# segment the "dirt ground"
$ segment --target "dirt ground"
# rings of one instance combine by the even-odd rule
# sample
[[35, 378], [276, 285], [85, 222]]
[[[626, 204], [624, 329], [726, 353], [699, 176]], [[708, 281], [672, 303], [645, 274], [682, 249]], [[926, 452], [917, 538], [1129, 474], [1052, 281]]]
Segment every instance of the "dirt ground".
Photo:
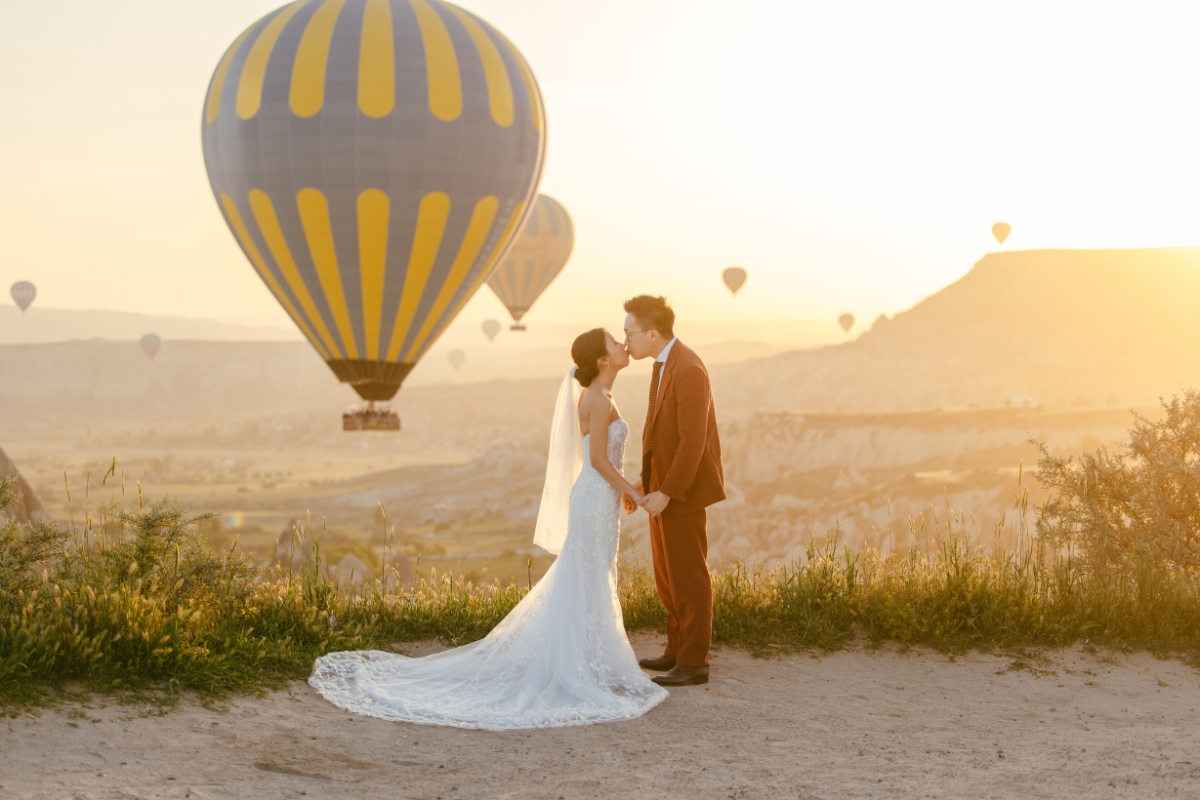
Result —
[[[262, 699], [240, 699], [214, 710], [189, 702], [165, 714], [97, 697], [90, 704], [0, 721], [0, 798], [358, 798], [643, 798], [1051, 798], [1194, 797], [1200, 795], [1200, 676], [1189, 666], [1144, 655], [1111, 656], [1074, 650], [1031, 659], [976, 654], [952, 661], [938, 654], [850, 651], [819, 658], [800, 656], [760, 659], [728, 649], [715, 653], [710, 685], [675, 690], [668, 701], [634, 722], [510, 734], [392, 723], [350, 715], [323, 701], [303, 682]], [[641, 656], [658, 652], [656, 636], [633, 640]]]

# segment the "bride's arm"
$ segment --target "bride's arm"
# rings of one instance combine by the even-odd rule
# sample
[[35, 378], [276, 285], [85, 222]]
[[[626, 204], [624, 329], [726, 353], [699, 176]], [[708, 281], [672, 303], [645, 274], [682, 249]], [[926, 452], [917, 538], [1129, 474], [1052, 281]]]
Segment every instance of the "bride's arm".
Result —
[[618, 491], [633, 497], [636, 502], [641, 503], [642, 495], [609, 461], [607, 452], [608, 434], [612, 411], [608, 399], [597, 393], [584, 398], [583, 410], [588, 420], [590, 462], [599, 474]]

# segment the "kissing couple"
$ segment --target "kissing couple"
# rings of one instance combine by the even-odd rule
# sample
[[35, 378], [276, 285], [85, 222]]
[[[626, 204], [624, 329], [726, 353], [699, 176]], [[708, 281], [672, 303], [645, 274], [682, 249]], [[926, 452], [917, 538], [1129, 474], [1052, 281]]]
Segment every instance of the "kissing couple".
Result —
[[[642, 295], [625, 302], [624, 342], [602, 328], [582, 333], [572, 345], [573, 367], [559, 389], [551, 430], [547, 473], [533, 542], [558, 556], [543, 578], [483, 640], [417, 659], [380, 651], [334, 652], [318, 659], [309, 682], [325, 699], [348, 711], [391, 720], [491, 730], [561, 727], [637, 718], [667, 698], [665, 688], [708, 683], [713, 594], [707, 562], [707, 507], [725, 498], [719, 438], [709, 376], [699, 356], [674, 336], [675, 314], [664, 298]], [[648, 512], [656, 586], [668, 614], [666, 649], [662, 656], [638, 661], [627, 639], [617, 592], [617, 557], [621, 506], [629, 514], [641, 508]], [[642, 475], [631, 484], [621, 472], [629, 428], [612, 399], [613, 382], [632, 359], [654, 358], [647, 413], [641, 441]], [[643, 670], [665, 673], [649, 678]]]

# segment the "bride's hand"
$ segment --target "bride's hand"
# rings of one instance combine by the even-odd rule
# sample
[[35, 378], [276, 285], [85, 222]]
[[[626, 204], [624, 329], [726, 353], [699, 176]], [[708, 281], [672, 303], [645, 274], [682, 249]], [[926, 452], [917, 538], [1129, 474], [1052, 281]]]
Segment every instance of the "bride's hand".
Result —
[[622, 504], [626, 514], [628, 515], [634, 513], [639, 507], [642, 501], [642, 497], [640, 495], [632, 496], [626, 493], [622, 493]]

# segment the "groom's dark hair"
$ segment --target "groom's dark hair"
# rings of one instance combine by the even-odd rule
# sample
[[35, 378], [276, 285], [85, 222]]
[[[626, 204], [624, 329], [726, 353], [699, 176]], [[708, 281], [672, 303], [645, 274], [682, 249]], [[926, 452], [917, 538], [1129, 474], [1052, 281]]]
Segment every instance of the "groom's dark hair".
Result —
[[640, 295], [627, 301], [624, 305], [624, 310], [635, 317], [643, 328], [656, 330], [668, 341], [674, 337], [673, 328], [676, 315], [667, 302], [666, 298], [661, 296]]

